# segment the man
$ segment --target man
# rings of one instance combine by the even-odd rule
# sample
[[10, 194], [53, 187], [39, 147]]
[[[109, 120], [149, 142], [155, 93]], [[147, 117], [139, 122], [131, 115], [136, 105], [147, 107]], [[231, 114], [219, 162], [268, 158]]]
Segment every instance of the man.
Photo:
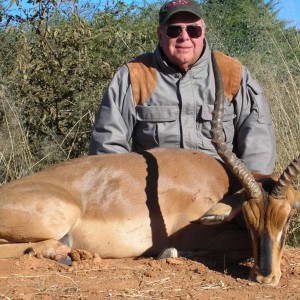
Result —
[[[172, 147], [196, 149], [218, 158], [216, 151], [211, 142], [210, 127], [215, 98], [215, 85], [211, 59], [211, 50], [205, 38], [205, 24], [201, 16], [200, 6], [192, 0], [174, 0], [163, 5], [159, 12], [159, 25], [157, 32], [159, 43], [155, 51], [138, 57], [135, 61], [121, 67], [113, 78], [103, 99], [95, 120], [89, 150], [89, 154], [122, 153], [130, 151], [140, 151], [156, 147]], [[219, 53], [220, 57], [218, 61], [225, 85], [225, 109], [223, 125], [226, 143], [247, 166], [251, 171], [263, 174], [269, 174], [273, 171], [275, 159], [275, 143], [274, 132], [268, 107], [261, 88], [251, 76], [246, 68], [237, 61], [231, 58]]]

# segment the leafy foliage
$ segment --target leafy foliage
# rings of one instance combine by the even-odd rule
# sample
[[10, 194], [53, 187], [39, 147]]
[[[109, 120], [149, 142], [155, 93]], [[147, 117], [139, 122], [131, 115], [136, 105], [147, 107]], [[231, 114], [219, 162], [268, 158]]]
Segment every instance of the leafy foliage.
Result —
[[225, 51], [227, 51], [233, 55], [241, 57], [247, 57], [249, 53], [257, 51], [261, 53], [270, 54], [274, 49], [273, 45], [269, 37], [269, 33], [273, 31], [278, 31], [279, 28], [284, 28], [286, 22], [278, 20], [276, 11], [274, 1], [266, 2], [262, 0], [237, 0], [239, 1], [229, 0], [224, 1], [218, 0], [204, 0], [203, 3], [204, 16], [207, 21], [209, 28], [213, 33], [210, 37], [213, 44], [216, 44]]
[[[50, 164], [54, 160], [74, 157], [85, 154], [95, 111], [100, 102], [102, 94], [113, 74], [119, 66], [142, 52], [152, 50], [155, 46], [155, 22], [152, 27], [146, 22], [155, 12], [152, 6], [140, 13], [141, 8], [135, 5], [127, 6], [118, 1], [112, 6], [107, 5], [102, 9], [93, 8], [85, 9], [70, 3], [60, 7], [56, 1], [39, 1], [39, 10], [26, 11], [26, 17], [19, 16], [7, 19], [14, 22], [14, 27], [7, 25], [8, 34], [2, 32], [1, 38], [8, 39], [13, 35], [19, 41], [15, 45], [18, 50], [14, 53], [10, 53], [10, 57], [14, 64], [6, 67], [6, 74], [2, 75], [12, 80], [17, 91], [20, 100], [16, 105], [23, 111], [23, 121], [29, 137], [29, 141], [32, 152], [38, 159], [48, 156]], [[82, 18], [89, 11], [93, 11], [92, 17]], [[8, 50], [6, 41], [5, 49]], [[49, 152], [53, 153], [52, 157]]]

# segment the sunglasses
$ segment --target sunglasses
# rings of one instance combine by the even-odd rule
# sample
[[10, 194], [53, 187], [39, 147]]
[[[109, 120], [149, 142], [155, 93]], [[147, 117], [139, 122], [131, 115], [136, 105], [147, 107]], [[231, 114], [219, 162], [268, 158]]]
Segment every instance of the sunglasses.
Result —
[[178, 38], [182, 33], [183, 29], [185, 29], [188, 34], [190, 38], [197, 38], [201, 37], [202, 33], [202, 27], [197, 25], [189, 25], [185, 26], [175, 25], [170, 25], [166, 27], [166, 33], [168, 38]]

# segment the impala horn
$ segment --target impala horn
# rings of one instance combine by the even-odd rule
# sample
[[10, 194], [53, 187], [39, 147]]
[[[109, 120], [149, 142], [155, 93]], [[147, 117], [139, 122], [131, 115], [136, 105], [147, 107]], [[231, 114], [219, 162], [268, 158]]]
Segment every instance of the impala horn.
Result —
[[281, 199], [286, 197], [286, 193], [288, 188], [293, 180], [300, 174], [300, 155], [292, 161], [287, 167], [282, 174], [276, 184], [271, 193], [271, 196], [276, 199]]
[[215, 95], [215, 104], [212, 119], [212, 128], [210, 132], [212, 137], [212, 142], [217, 152], [224, 162], [235, 175], [240, 182], [241, 182], [249, 197], [254, 198], [259, 198], [262, 194], [261, 188], [252, 175], [250, 171], [244, 164], [227, 146], [225, 140], [223, 133], [223, 129], [222, 125], [224, 110], [224, 98], [223, 83], [220, 71], [213, 53], [212, 51], [212, 63], [215, 80], [215, 86], [216, 90]]

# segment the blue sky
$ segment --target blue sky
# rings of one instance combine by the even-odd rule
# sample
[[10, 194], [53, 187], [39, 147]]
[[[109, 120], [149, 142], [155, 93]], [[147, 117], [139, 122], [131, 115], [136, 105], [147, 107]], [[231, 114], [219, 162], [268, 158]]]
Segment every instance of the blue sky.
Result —
[[[279, 9], [280, 7], [279, 18], [287, 20], [291, 22], [291, 26], [296, 25], [300, 30], [300, 0], [279, 0], [277, 8]], [[126, 3], [132, 3], [132, 0], [122, 0]], [[155, 0], [147, 0], [149, 4], [150, 3], [155, 2]], [[137, 0], [139, 1], [134, 1], [137, 2], [142, 2], [142, 0]]]
[[[296, 26], [300, 29], [300, 0], [278, 0], [278, 3], [277, 8], [280, 9], [279, 16], [279, 18], [289, 21], [291, 26], [295, 25]], [[126, 3], [133, 3], [131, 2], [139, 3], [143, 3], [143, 0], [122, 0]], [[105, 0], [92, 0], [92, 2], [104, 3], [107, 1]], [[21, 3], [25, 6], [27, 1], [25, 0], [20, 0]], [[145, 0], [149, 3], [157, 2], [156, 1], [156, 0]], [[4, 3], [9, 4], [11, 0], [4, 0]]]
[[291, 21], [291, 25], [296, 25], [299, 29], [300, 27], [300, 0], [280, 0], [278, 6], [278, 8], [281, 8], [279, 15], [280, 18]]

